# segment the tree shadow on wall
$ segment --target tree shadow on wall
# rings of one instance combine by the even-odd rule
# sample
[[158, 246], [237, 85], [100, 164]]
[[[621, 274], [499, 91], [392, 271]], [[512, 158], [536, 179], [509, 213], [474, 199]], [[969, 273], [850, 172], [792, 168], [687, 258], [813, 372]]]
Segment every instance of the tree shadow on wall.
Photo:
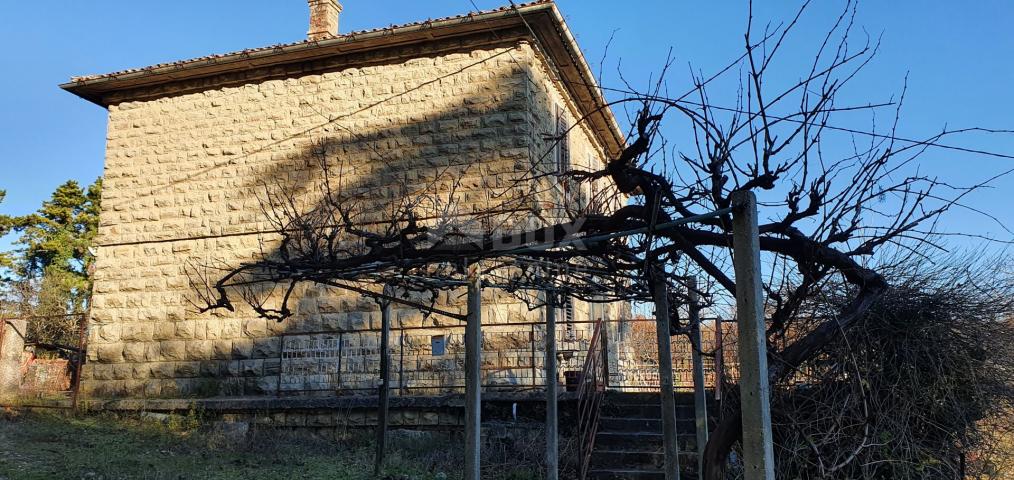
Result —
[[[214, 305], [220, 294], [212, 287], [240, 265], [273, 259], [327, 262], [334, 255], [368, 251], [375, 236], [415, 221], [448, 236], [531, 225], [533, 195], [539, 194], [545, 182], [527, 180], [545, 159], [530, 153], [538, 128], [523, 91], [530, 75], [512, 68], [503, 72], [484, 72], [485, 83], [471, 82], [472, 95], [457, 98], [440, 108], [429, 108], [431, 92], [424, 92], [415, 103], [396, 103], [347, 119], [331, 121], [326, 111], [315, 111], [326, 124], [319, 135], [297, 140], [295, 151], [266, 165], [255, 179], [241, 187], [247, 199], [255, 198], [259, 212], [259, 230], [273, 232], [234, 242], [240, 248], [220, 250], [209, 240], [202, 255], [191, 256], [186, 267], [193, 289], [191, 300], [198, 309]], [[203, 341], [177, 370], [172, 393], [162, 388], [161, 396], [195, 396], [334, 393], [338, 365], [312, 360], [302, 363], [297, 359], [337, 355], [343, 349], [346, 364], [340, 367], [341, 383], [353, 390], [376, 381], [380, 363], [376, 351], [381, 312], [375, 300], [362, 294], [311, 282], [272, 282], [272, 271], [253, 269], [230, 280], [230, 295], [244, 300], [190, 317], [210, 330], [221, 329], [220, 339]], [[394, 308], [394, 326], [459, 326], [461, 321], [435, 315], [425, 317], [417, 308]], [[420, 300], [451, 311], [461, 312], [461, 291], [446, 291]], [[357, 361], [348, 349], [362, 353]], [[283, 350], [296, 360], [283, 360]]]

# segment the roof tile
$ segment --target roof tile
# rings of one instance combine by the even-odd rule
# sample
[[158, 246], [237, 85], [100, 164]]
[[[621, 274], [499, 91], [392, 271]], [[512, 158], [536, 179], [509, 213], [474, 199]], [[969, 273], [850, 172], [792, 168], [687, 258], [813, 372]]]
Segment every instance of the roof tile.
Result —
[[[314, 40], [303, 40], [298, 42], [282, 43], [219, 54], [214, 54], [188, 59], [151, 65], [145, 67], [126, 69], [110, 73], [91, 75], [77, 76], [71, 77], [71, 82], [84, 82], [107, 78], [114, 78], [123, 75], [157, 70], [172, 67], [180, 67], [206, 61], [222, 58], [296, 46], [318, 43]], [[387, 27], [360, 30], [338, 35], [332, 38], [339, 38], [352, 39], [358, 35], [388, 31], [392, 31], [401, 28], [423, 25], [436, 22], [467, 18], [477, 15], [506, 11], [536, 5], [553, 3], [553, 0], [536, 0], [530, 2], [513, 5], [506, 5], [491, 9], [444, 17], [400, 24], [393, 24]]]

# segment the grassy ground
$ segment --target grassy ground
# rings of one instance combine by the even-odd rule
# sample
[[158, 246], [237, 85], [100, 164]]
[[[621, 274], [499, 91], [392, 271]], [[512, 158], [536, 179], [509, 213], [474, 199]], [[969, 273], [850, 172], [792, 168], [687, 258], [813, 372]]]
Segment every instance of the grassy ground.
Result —
[[[219, 433], [203, 426], [195, 415], [174, 416], [158, 421], [138, 416], [120, 417], [106, 414], [68, 415], [56, 411], [48, 413], [21, 413], [9, 411], [0, 414], [0, 480], [59, 479], [138, 479], [153, 480], [188, 479], [372, 479], [373, 448], [369, 432], [350, 434], [347, 440], [340, 442], [283, 434], [279, 432], [255, 432], [245, 440], [229, 442]], [[400, 440], [390, 447], [386, 467], [382, 479], [460, 479], [460, 448], [431, 440], [424, 442]], [[538, 478], [531, 473], [500, 468], [495, 477], [515, 479]]]

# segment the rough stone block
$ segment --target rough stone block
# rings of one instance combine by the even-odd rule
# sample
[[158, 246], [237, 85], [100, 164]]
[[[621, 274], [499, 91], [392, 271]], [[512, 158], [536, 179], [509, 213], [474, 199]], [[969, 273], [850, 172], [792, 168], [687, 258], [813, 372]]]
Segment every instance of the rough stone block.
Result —
[[205, 322], [204, 326], [205, 330], [205, 334], [204, 338], [211, 340], [222, 338], [223, 334], [223, 328], [222, 321], [218, 319], [210, 319]]
[[97, 380], [110, 380], [114, 379], [113, 365], [105, 364], [91, 364], [91, 377]]
[[121, 325], [117, 324], [98, 325], [97, 331], [98, 338], [105, 342], [117, 342], [120, 338]]
[[160, 342], [160, 346], [161, 358], [165, 360], [186, 360], [186, 351], [187, 343], [181, 340], [172, 340], [170, 341], [166, 341]]
[[196, 377], [200, 370], [200, 362], [176, 362], [174, 373], [176, 378], [187, 378]]
[[155, 322], [152, 338], [155, 340], [166, 340], [173, 339], [175, 335], [175, 330], [176, 328], [174, 323], [165, 321]]
[[222, 319], [222, 338], [231, 339], [240, 337], [242, 333], [242, 321], [237, 319]]
[[262, 318], [258, 318], [254, 319], [244, 320], [243, 331], [244, 336], [252, 338], [258, 338], [266, 336], [268, 332], [267, 325], [267, 320]]
[[233, 340], [231, 354], [231, 358], [238, 359], [243, 359], [250, 358], [253, 354], [253, 348], [254, 344], [253, 340], [244, 339]]
[[152, 378], [161, 379], [166, 379], [173, 378], [176, 369], [174, 363], [169, 362], [150, 363], [150, 373]]
[[96, 353], [98, 361], [105, 363], [118, 363], [123, 361], [123, 343], [111, 343], [109, 344], [102, 344], [98, 345], [93, 349]]
[[161, 344], [160, 342], [152, 342], [145, 344], [144, 362], [153, 362], [162, 360]]
[[146, 363], [136, 363], [131, 365], [131, 379], [143, 380], [149, 378], [151, 371], [150, 366]]
[[227, 359], [231, 357], [233, 352], [233, 340], [214, 340], [213, 345], [212, 358], [217, 359]]
[[123, 356], [126, 362], [141, 362], [145, 361], [145, 353], [146, 343], [134, 342], [124, 343]]
[[281, 343], [279, 337], [273, 337], [271, 338], [260, 338], [253, 340], [253, 357], [258, 358], [276, 358], [279, 356]]
[[191, 339], [195, 338], [195, 323], [192, 321], [184, 321], [180, 322], [175, 322], [175, 339]]
[[241, 366], [242, 370], [241, 372], [242, 376], [251, 377], [255, 377], [263, 375], [263, 360], [259, 359], [250, 359], [241, 361]]
[[212, 340], [192, 340], [187, 342], [186, 343], [186, 358], [190, 360], [210, 360], [213, 356], [213, 349], [214, 345]]
[[160, 396], [161, 391], [160, 389], [161, 385], [161, 381], [157, 380], [149, 380], [144, 382], [144, 386], [142, 394], [144, 398], [155, 398]]

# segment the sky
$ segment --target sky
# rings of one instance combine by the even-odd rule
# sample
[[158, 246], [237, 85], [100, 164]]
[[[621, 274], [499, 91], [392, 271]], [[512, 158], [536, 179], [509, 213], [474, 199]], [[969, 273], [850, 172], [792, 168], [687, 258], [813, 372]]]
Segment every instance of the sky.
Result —
[[[6, 45], [0, 84], [0, 187], [8, 193], [0, 214], [22, 215], [36, 210], [57, 186], [70, 178], [88, 184], [102, 173], [106, 123], [106, 110], [57, 88], [74, 75], [94, 74], [302, 39], [306, 34], [308, 9], [305, 0], [183, 0], [148, 2], [118, 0], [46, 2], [0, 1], [0, 43]], [[967, 2], [899, 0], [861, 3], [856, 20], [860, 33], [882, 41], [880, 53], [848, 90], [849, 99], [859, 103], [896, 99], [907, 77], [907, 93], [898, 135], [922, 139], [946, 126], [1014, 129], [1014, 61], [1014, 36], [1009, 27], [1014, 18], [1014, 2], [1000, 0]], [[747, 13], [746, 1], [639, 1], [559, 0], [558, 5], [595, 71], [608, 44], [601, 81], [606, 87], [624, 87], [617, 69], [630, 84], [643, 88], [657, 74], [670, 50], [675, 61], [668, 81], [672, 91], [686, 91], [689, 70], [711, 73], [741, 53]], [[345, 0], [340, 22], [343, 32], [474, 11], [470, 0]], [[946, 230], [1013, 239], [998, 223], [1014, 226], [1014, 176], [997, 179], [992, 188], [969, 196], [965, 203], [997, 218], [997, 222], [965, 208], [949, 212], [942, 222]], [[970, 185], [1014, 167], [1014, 160], [932, 148], [920, 159], [919, 170], [958, 185]], [[819, 0], [803, 17], [780, 70], [788, 81], [798, 77], [813, 43], [838, 16], [840, 3]], [[945, 141], [949, 144], [1014, 156], [1014, 134], [970, 135]], [[757, 8], [755, 23], [791, 19], [797, 2], [774, 1]], [[735, 91], [712, 91], [714, 103], [731, 104]], [[493, 8], [508, 0], [474, 0], [479, 9]], [[8, 248], [10, 238], [0, 240], [0, 249]]]

